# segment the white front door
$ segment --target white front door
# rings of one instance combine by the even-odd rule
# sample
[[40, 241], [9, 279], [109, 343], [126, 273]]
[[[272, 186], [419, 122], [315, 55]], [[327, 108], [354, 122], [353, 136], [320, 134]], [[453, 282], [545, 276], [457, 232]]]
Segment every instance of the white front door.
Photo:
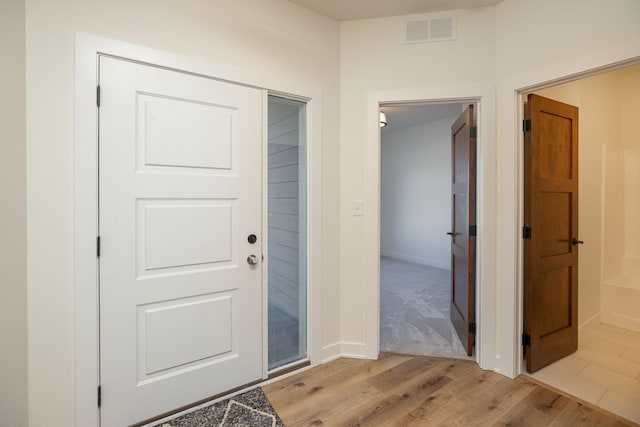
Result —
[[[261, 260], [261, 184], [262, 94], [260, 90], [108, 57], [100, 57], [99, 155], [100, 303], [100, 371], [102, 398], [101, 421], [104, 427], [131, 425], [261, 378], [263, 370]], [[247, 236], [255, 233], [258, 242], [251, 244]], [[255, 255], [256, 264], [249, 264], [248, 256]]]

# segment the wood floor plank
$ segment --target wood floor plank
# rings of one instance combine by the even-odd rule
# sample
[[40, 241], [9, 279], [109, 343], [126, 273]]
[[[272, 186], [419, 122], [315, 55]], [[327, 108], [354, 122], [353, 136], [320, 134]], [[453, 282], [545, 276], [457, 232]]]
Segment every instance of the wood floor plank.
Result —
[[[362, 377], [362, 372], [354, 370], [352, 376], [342, 379], [339, 388], [343, 390], [347, 388], [351, 392], [346, 396], [335, 393], [328, 393], [323, 400], [322, 408], [310, 414], [302, 420], [295, 420], [302, 425], [319, 425], [329, 418], [334, 425], [349, 425], [355, 408], [366, 406], [363, 412], [370, 408], [380, 407], [380, 401], [390, 394], [395, 387], [412, 382], [418, 376], [423, 375], [442, 361], [435, 359], [425, 361], [410, 358], [401, 363], [381, 372]], [[351, 388], [350, 384], [358, 384]]]
[[351, 411], [347, 413], [348, 418], [335, 420], [339, 425], [352, 426], [368, 425], [373, 426], [386, 426], [395, 424], [396, 420], [424, 403], [426, 399], [436, 391], [450, 383], [451, 379], [446, 376], [446, 362], [441, 362], [424, 366], [424, 372], [416, 372], [404, 381], [392, 384], [373, 402], [368, 402], [363, 411]]
[[[498, 408], [494, 392], [501, 389], [501, 384], [509, 382], [507, 378], [480, 370], [476, 365], [465, 365], [465, 375], [433, 395], [430, 404], [431, 408], [420, 413], [409, 413], [407, 417], [412, 421], [404, 420], [398, 425], [482, 425], [482, 414], [488, 414], [492, 419], [494, 412], [484, 410], [488, 407]], [[458, 370], [454, 368], [450, 375], [458, 374]]]
[[[357, 364], [352, 364], [348, 369], [326, 370], [321, 374], [311, 378], [303, 372], [299, 381], [289, 381], [289, 386], [276, 393], [275, 389], [277, 382], [265, 387], [265, 393], [273, 393], [272, 405], [282, 407], [282, 413], [278, 412], [281, 417], [290, 419], [292, 425], [318, 425], [317, 422], [325, 418], [325, 414], [338, 414], [341, 408], [348, 409], [372, 393], [379, 393], [374, 386], [367, 383], [367, 379], [374, 378], [380, 373], [394, 370], [399, 365], [413, 358], [397, 355], [387, 355], [377, 361], [365, 360], [359, 360]], [[303, 412], [297, 411], [298, 407], [308, 405], [309, 409]], [[329, 365], [337, 363], [339, 361], [332, 361]]]
[[531, 392], [533, 385], [528, 387], [524, 384], [519, 384], [503, 376], [490, 375], [492, 381], [485, 381], [479, 388], [468, 387], [465, 393], [453, 392], [453, 398], [446, 408], [444, 423], [458, 423], [462, 425], [489, 425], [502, 414], [506, 413], [519, 403], [522, 398]]
[[511, 425], [515, 426], [526, 425], [549, 425], [559, 414], [566, 406], [569, 402], [567, 398], [547, 389], [540, 387], [535, 387], [532, 391], [521, 400], [512, 410], [508, 412], [497, 422], [493, 425]]
[[582, 403], [571, 401], [563, 410], [549, 425], [551, 427], [559, 427], [569, 425], [578, 425], [588, 427], [623, 427], [627, 425], [619, 420], [585, 406]]
[[636, 425], [543, 386], [524, 377], [512, 380], [496, 373], [482, 370], [474, 363], [469, 361], [382, 354], [379, 360], [340, 359], [308, 370], [265, 386], [265, 393], [284, 422], [288, 427], [309, 426], [530, 426], [548, 425], [557, 427], [578, 425], [623, 427]]

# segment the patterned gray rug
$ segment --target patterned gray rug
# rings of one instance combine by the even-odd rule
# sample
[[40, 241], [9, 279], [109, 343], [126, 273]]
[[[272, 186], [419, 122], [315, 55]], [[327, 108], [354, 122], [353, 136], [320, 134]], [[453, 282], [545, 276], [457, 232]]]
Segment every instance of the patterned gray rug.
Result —
[[472, 359], [467, 356], [449, 319], [450, 303], [450, 271], [385, 257], [381, 257], [380, 266], [380, 351], [417, 355], [465, 359]]
[[284, 423], [278, 416], [260, 387], [258, 387], [246, 392], [208, 406], [203, 407], [169, 420], [161, 422], [153, 427], [254, 427], [284, 427]]

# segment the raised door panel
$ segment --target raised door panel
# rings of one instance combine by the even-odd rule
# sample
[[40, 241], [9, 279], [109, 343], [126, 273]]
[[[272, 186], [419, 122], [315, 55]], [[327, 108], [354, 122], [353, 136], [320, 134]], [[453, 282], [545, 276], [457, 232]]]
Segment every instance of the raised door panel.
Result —
[[139, 105], [138, 130], [142, 144], [142, 163], [147, 166], [164, 166], [182, 168], [231, 169], [232, 132], [235, 109], [228, 106], [212, 105], [200, 102], [140, 94], [137, 101]]

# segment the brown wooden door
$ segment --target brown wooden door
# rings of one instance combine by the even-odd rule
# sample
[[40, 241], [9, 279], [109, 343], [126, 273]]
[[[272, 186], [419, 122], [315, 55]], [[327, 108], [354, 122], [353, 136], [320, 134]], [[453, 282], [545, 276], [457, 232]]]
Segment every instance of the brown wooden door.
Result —
[[531, 94], [525, 108], [525, 179], [524, 222], [524, 339], [527, 371], [534, 372], [576, 351], [578, 331], [578, 254], [576, 248], [578, 232], [578, 108], [573, 106]]
[[475, 216], [476, 180], [476, 133], [474, 111], [473, 105], [469, 105], [452, 126], [452, 206], [451, 283], [451, 297], [450, 318], [461, 341], [468, 355], [472, 355], [475, 330], [475, 246], [476, 227]]

